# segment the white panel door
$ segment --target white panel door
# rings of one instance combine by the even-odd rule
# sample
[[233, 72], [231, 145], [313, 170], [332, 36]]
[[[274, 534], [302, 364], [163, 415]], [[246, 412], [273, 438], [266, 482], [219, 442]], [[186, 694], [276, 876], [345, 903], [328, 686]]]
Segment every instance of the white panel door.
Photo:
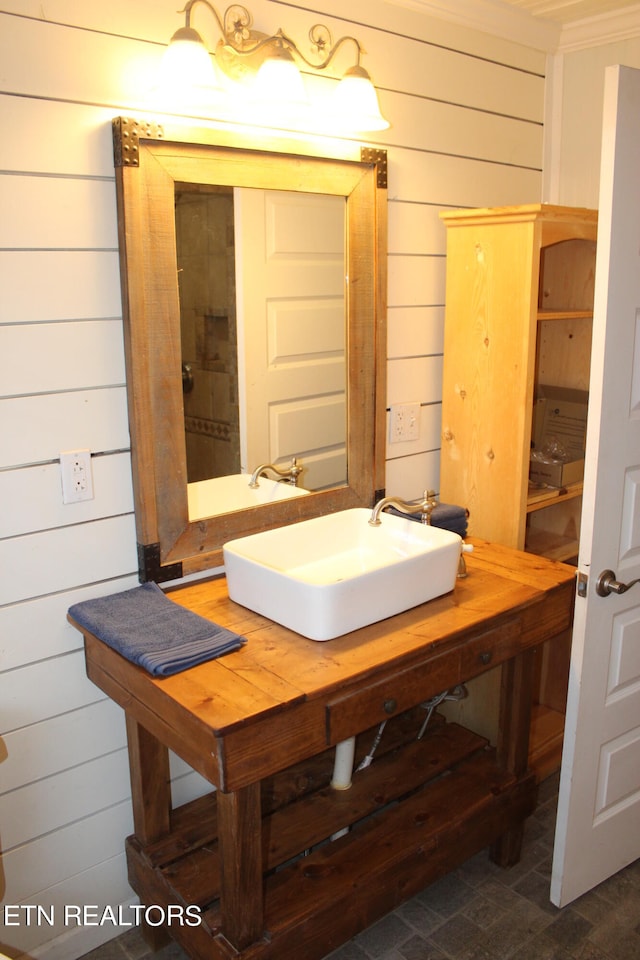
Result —
[[640, 71], [622, 67], [608, 67], [606, 72], [591, 384], [578, 582], [589, 583], [576, 601], [569, 688], [551, 893], [552, 902], [563, 906], [640, 856], [640, 584], [602, 597], [596, 587], [603, 571], [612, 570], [618, 583], [629, 584], [640, 576]]
[[241, 464], [243, 472], [251, 472], [261, 463], [287, 464], [295, 455], [304, 468], [299, 484], [313, 490], [346, 482], [346, 395], [345, 198], [290, 192], [235, 189], [236, 270], [240, 369]]

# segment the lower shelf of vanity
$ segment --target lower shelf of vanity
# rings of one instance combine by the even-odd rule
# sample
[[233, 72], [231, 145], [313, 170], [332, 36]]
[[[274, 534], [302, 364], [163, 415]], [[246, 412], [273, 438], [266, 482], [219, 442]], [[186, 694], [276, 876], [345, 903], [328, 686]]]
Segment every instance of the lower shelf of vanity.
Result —
[[[354, 773], [352, 787], [342, 792], [330, 787], [334, 753], [332, 749], [261, 783], [263, 884], [265, 936], [238, 953], [220, 934], [219, 873], [215, 792], [173, 810], [170, 834], [144, 847], [134, 835], [127, 840], [128, 878], [144, 904], [199, 906], [203, 918], [200, 926], [171, 926], [171, 934], [195, 960], [236, 957], [245, 960], [318, 960], [430, 883], [491, 844], [507, 830], [518, 827], [535, 806], [535, 777], [531, 773], [518, 780], [498, 769], [494, 751], [476, 734], [435, 714], [423, 740], [416, 740], [425, 712], [417, 710], [389, 722], [371, 765]], [[355, 767], [367, 755], [376, 734], [375, 728], [357, 738]]]

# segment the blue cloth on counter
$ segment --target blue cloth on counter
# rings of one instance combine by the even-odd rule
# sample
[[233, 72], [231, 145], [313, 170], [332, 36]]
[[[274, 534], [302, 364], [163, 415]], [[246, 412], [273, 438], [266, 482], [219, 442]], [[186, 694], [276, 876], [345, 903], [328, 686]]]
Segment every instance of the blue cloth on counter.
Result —
[[[441, 503], [437, 503], [431, 513], [431, 525], [445, 529], [457, 534], [464, 539], [467, 535], [467, 531], [468, 509], [459, 506]], [[418, 512], [410, 515], [405, 514], [391, 506], [389, 511], [399, 516], [408, 516], [409, 519], [421, 521], [422, 515], [419, 507], [416, 508]]]
[[129, 660], [141, 666], [154, 676], [168, 676], [240, 648], [246, 639], [172, 602], [155, 583], [150, 582], [126, 591], [81, 602], [70, 607], [68, 613], [76, 622]]
[[468, 523], [468, 510], [460, 506], [438, 503], [431, 513], [431, 524], [451, 531], [458, 534], [464, 539], [467, 535]]

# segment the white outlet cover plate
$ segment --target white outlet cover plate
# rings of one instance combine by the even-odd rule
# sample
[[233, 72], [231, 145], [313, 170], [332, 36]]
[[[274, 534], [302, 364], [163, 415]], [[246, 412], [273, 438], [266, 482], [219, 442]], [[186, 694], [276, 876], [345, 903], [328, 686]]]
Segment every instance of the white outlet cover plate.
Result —
[[89, 449], [66, 451], [60, 454], [62, 485], [63, 503], [68, 504], [93, 499], [94, 495], [93, 490], [91, 454]]

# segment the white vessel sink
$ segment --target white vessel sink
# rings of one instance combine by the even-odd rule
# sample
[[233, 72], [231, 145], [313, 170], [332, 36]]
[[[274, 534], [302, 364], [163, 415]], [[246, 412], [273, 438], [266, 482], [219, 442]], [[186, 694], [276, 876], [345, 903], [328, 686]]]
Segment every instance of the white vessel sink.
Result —
[[308, 520], [227, 542], [223, 549], [229, 595], [232, 600], [313, 640], [327, 640], [388, 617], [451, 591], [455, 584], [463, 542], [457, 534], [383, 512], [380, 527], [369, 526], [370, 509], [356, 508]]
[[262, 476], [259, 479], [259, 485], [255, 488], [250, 487], [251, 474], [242, 473], [194, 482], [188, 484], [188, 512], [190, 521], [235, 511], [308, 494], [308, 490]]

